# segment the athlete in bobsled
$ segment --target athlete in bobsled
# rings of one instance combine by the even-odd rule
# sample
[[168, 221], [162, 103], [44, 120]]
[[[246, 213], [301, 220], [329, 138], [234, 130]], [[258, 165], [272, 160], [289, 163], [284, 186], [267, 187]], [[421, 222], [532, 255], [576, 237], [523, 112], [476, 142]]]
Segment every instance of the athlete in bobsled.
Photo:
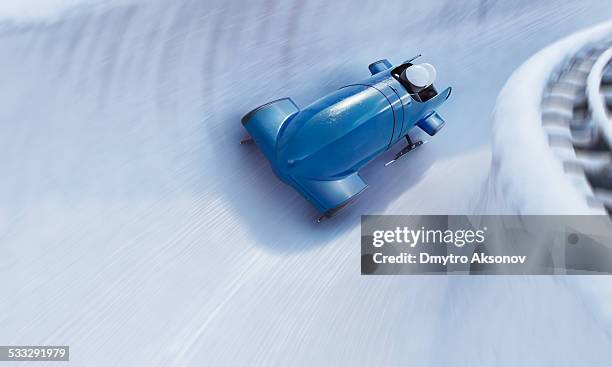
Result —
[[369, 67], [372, 76], [360, 82], [347, 85], [301, 109], [289, 97], [270, 102], [251, 111], [242, 118], [242, 124], [251, 136], [246, 141], [253, 140], [266, 156], [275, 174], [283, 181], [295, 189], [322, 213], [321, 218], [330, 217], [366, 189], [367, 185], [358, 173], [361, 168], [401, 140], [406, 139], [407, 144], [387, 166], [424, 142], [412, 142], [408, 134], [416, 125], [432, 137], [446, 124], [435, 110], [450, 96], [451, 87], [438, 94], [433, 84], [436, 77], [436, 69], [429, 63], [413, 64], [415, 57], [394, 68], [387, 59], [372, 63]]

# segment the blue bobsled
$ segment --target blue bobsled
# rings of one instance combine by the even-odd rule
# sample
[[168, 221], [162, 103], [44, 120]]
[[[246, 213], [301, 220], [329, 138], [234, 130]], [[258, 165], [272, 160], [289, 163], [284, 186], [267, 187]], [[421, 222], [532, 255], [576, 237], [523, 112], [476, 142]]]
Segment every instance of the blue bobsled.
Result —
[[242, 118], [242, 124], [268, 159], [275, 174], [283, 181], [295, 189], [325, 216], [330, 217], [368, 187], [359, 174], [359, 169], [406, 137], [408, 145], [396, 155], [396, 159], [422, 143], [413, 143], [407, 135], [416, 125], [431, 136], [435, 135], [445, 123], [435, 110], [450, 97], [451, 87], [438, 94], [434, 87], [435, 69], [429, 64], [412, 65], [414, 58], [394, 68], [386, 58], [369, 65], [371, 76], [361, 82], [347, 85], [301, 109], [289, 97], [270, 102], [251, 111]]

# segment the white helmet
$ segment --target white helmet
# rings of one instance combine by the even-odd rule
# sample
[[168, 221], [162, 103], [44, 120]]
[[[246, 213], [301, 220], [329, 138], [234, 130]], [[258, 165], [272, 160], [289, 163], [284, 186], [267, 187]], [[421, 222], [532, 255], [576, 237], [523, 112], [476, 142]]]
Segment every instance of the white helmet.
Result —
[[407, 68], [404, 72], [404, 77], [413, 85], [419, 89], [423, 89], [433, 84], [435, 80], [437, 74], [436, 70], [434, 66], [428, 63], [420, 63], [422, 64], [413, 65]]

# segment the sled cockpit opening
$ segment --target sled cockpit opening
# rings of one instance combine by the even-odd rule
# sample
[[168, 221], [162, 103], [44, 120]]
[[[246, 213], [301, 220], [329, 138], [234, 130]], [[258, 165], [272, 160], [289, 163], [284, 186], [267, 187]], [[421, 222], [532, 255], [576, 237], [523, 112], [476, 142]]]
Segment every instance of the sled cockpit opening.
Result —
[[[425, 102], [438, 94], [433, 84], [433, 80], [435, 79], [435, 69], [429, 64], [423, 64], [425, 67], [407, 62], [395, 68], [391, 71], [391, 75], [402, 85], [415, 101], [420, 102]], [[419, 70], [412, 69], [409, 71], [418, 71], [413, 73], [406, 72], [407, 68], [413, 67], [421, 69]], [[419, 71], [424, 71], [429, 73], [429, 75], [419, 75]]]

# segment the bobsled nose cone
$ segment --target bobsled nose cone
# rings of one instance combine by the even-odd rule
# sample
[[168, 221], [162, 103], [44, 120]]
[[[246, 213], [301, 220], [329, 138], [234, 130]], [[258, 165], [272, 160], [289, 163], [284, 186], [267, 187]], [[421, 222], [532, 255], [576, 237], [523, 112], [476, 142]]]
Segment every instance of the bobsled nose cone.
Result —
[[416, 87], [421, 88], [427, 87], [433, 83], [437, 74], [435, 69], [432, 64], [424, 63], [423, 64], [413, 65], [409, 67], [404, 71], [405, 77], [410, 83]]

